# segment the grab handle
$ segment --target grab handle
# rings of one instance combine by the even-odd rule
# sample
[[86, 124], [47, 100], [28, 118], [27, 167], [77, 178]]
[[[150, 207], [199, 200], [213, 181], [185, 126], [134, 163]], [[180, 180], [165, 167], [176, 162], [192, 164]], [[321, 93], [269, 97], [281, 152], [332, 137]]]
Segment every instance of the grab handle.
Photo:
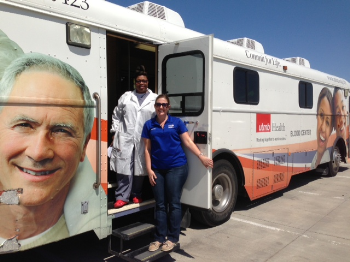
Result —
[[97, 116], [97, 143], [98, 141], [97, 150], [97, 160], [96, 177], [96, 181], [93, 185], [94, 190], [95, 189], [98, 189], [101, 183], [101, 102], [100, 95], [96, 92], [94, 93], [93, 94], [93, 98], [94, 98], [96, 102]]

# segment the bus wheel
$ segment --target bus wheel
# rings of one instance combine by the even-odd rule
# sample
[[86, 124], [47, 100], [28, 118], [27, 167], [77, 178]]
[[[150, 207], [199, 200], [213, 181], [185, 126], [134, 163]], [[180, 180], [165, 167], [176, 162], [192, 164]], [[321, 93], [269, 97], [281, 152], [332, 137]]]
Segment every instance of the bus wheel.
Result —
[[212, 179], [212, 210], [194, 210], [191, 212], [196, 220], [206, 225], [211, 226], [215, 226], [223, 223], [227, 221], [230, 217], [236, 202], [238, 189], [236, 172], [232, 165], [226, 160], [222, 159], [215, 162], [213, 170]]
[[336, 175], [338, 173], [340, 164], [341, 156], [339, 152], [339, 148], [336, 146], [334, 146], [333, 150], [332, 161], [329, 162], [329, 169], [328, 176], [332, 177]]

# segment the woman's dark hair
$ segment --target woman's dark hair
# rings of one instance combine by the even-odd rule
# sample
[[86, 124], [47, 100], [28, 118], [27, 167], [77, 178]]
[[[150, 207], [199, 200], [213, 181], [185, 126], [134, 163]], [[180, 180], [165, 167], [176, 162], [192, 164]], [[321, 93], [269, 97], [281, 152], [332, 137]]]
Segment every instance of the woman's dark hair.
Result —
[[[341, 91], [343, 90], [338, 87], [335, 87], [333, 93], [333, 98], [332, 102], [333, 102], [332, 104], [333, 108], [332, 106], [333, 118], [333, 126], [335, 129], [336, 123], [336, 118], [335, 120], [336, 112], [336, 107], [337, 105], [335, 103], [335, 99], [337, 92]], [[343, 96], [342, 92], [341, 94], [340, 92], [341, 96]]]
[[145, 67], [142, 65], [138, 65], [140, 66], [137, 66], [135, 73], [135, 78], [134, 76], [135, 80], [137, 77], [142, 75], [147, 77], [148, 79], [148, 77]]
[[168, 95], [166, 94], [161, 94], [159, 95], [158, 95], [155, 101], [156, 102], [159, 100], [157, 99], [163, 98], [167, 100], [168, 105], [170, 105], [170, 101]]

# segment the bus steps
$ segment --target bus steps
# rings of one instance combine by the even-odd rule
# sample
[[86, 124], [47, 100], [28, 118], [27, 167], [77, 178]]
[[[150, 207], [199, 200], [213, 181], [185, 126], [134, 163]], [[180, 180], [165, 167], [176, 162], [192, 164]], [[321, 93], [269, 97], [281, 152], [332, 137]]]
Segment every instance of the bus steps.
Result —
[[[111, 254], [121, 258], [127, 261], [135, 262], [146, 261], [153, 261], [162, 257], [168, 254], [170, 252], [165, 252], [160, 249], [156, 251], [152, 252], [148, 251], [148, 245], [140, 248], [134, 251], [127, 250], [123, 252], [123, 241], [127, 241], [136, 238], [145, 234], [153, 232], [155, 230], [155, 226], [151, 224], [138, 222], [133, 224], [120, 228], [113, 230], [112, 234], [109, 238], [109, 243], [108, 252]], [[112, 242], [111, 244], [112, 237], [119, 238], [120, 242], [119, 252], [112, 249]], [[180, 244], [178, 242], [172, 251], [178, 250], [180, 248]]]

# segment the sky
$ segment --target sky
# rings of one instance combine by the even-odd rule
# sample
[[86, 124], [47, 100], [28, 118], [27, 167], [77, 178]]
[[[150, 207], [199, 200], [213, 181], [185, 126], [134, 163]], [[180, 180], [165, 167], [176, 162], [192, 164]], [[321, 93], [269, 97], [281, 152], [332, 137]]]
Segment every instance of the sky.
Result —
[[[310, 61], [311, 68], [346, 79], [350, 83], [350, 0], [155, 0], [151, 2], [167, 7], [180, 14], [185, 23], [185, 27], [204, 34], [214, 34], [214, 37], [224, 40], [228, 40], [245, 37], [256, 40], [262, 44], [266, 54], [279, 58], [302, 57]], [[141, 2], [136, 0], [107, 0], [125, 7]]]

